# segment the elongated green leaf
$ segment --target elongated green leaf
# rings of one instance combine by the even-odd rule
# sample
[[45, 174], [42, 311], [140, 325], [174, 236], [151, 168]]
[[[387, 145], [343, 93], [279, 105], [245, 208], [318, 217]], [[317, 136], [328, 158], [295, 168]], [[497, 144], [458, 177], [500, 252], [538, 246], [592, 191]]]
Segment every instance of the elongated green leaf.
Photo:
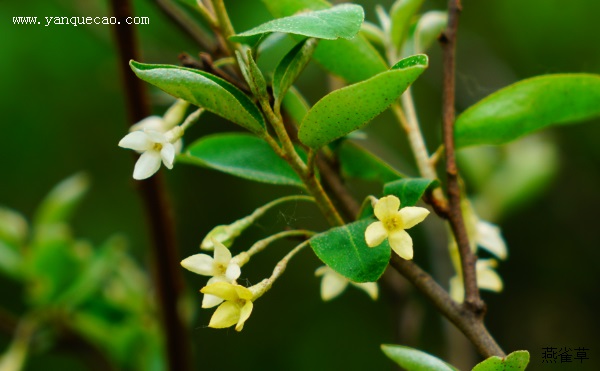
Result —
[[391, 27], [391, 38], [394, 46], [400, 48], [408, 33], [411, 20], [414, 17], [424, 1], [425, 0], [396, 0], [390, 9]]
[[250, 135], [238, 134], [217, 134], [210, 136], [204, 137], [191, 144], [185, 154], [180, 155], [176, 158], [183, 162], [194, 164], [210, 168], [247, 179], [266, 183], [286, 185], [293, 185], [302, 187], [303, 183], [287, 163], [275, 154], [270, 146], [263, 140]]
[[376, 247], [372, 248], [368, 247], [365, 240], [365, 230], [370, 223], [374, 222], [373, 218], [361, 220], [344, 226], [331, 229], [314, 237], [310, 240], [310, 244], [316, 254], [323, 262], [336, 271], [354, 282], [375, 282], [383, 273], [388, 264], [391, 254], [391, 250], [387, 241]]
[[416, 349], [398, 345], [388, 345], [382, 344], [381, 348], [385, 355], [400, 366], [409, 371], [458, 371], [457, 369], [436, 357]]
[[246, 59], [243, 58], [240, 52], [235, 52], [239, 67], [254, 96], [259, 99], [264, 99], [268, 100], [268, 96], [266, 86], [266, 82], [262, 73], [255, 62], [250, 49], [247, 49]]
[[89, 188], [89, 180], [86, 174], [80, 173], [72, 176], [62, 181], [53, 188], [41, 203], [36, 212], [34, 219], [35, 225], [58, 223], [67, 221], [72, 215], [76, 208], [80, 203]]
[[436, 180], [421, 178], [412, 178], [408, 179], [402, 179], [387, 183], [384, 186], [384, 195], [395, 195], [400, 199], [402, 207], [409, 206], [414, 206], [423, 196], [429, 188], [437, 184]]
[[308, 112], [310, 108], [304, 97], [292, 86], [289, 89], [287, 93], [283, 99], [283, 108], [296, 124], [298, 127]]
[[156, 86], [169, 94], [187, 101], [225, 118], [255, 133], [260, 134], [266, 130], [264, 120], [258, 108], [244, 93], [228, 82], [211, 74], [198, 70], [170, 65], [156, 65], [144, 64], [133, 61], [129, 63], [133, 71], [139, 78]]
[[364, 12], [361, 6], [352, 4], [341, 4], [328, 9], [306, 12], [270, 21], [250, 30], [230, 37], [233, 41], [253, 44], [258, 38], [267, 33], [277, 32], [286, 33], [308, 37], [333, 40], [340, 38], [351, 39], [357, 34], [364, 19]]
[[557, 124], [566, 124], [586, 120], [600, 116], [600, 75], [588, 74], [557, 74], [535, 77], [521, 81], [500, 90], [490, 95], [468, 109], [457, 118], [455, 130], [456, 147], [463, 147], [475, 145], [492, 144], [496, 145], [505, 143], [540, 129]]
[[276, 102], [280, 102], [294, 82], [308, 63], [312, 55], [317, 44], [317, 39], [305, 39], [296, 45], [291, 51], [287, 53], [277, 66], [274, 72], [273, 81], [273, 94]]
[[427, 55], [416, 55], [402, 60], [389, 70], [379, 74], [365, 81], [339, 89], [325, 96], [313, 106], [306, 116], [299, 130], [299, 138], [303, 143], [312, 148], [319, 148], [328, 143], [364, 126], [391, 105], [421, 74], [426, 69], [428, 62]]
[[[314, 53], [313, 58], [327, 70], [351, 83], [362, 81], [388, 69], [387, 64], [374, 47], [361, 35], [359, 35], [349, 40], [345, 39], [331, 40], [321, 40]], [[328, 2], [321, 0], [263, 0], [269, 11], [276, 17], [286, 17], [305, 10], [320, 10], [329, 8], [331, 6]]]
[[365, 180], [376, 181], [386, 183], [406, 177], [385, 162], [357, 144], [349, 141], [344, 141], [340, 146], [338, 150], [338, 154], [342, 172], [346, 177], [357, 178]]
[[528, 351], [521, 350], [510, 353], [507, 357], [503, 358], [495, 356], [493, 356], [476, 365], [472, 371], [520, 371], [525, 370], [530, 360], [530, 356]]

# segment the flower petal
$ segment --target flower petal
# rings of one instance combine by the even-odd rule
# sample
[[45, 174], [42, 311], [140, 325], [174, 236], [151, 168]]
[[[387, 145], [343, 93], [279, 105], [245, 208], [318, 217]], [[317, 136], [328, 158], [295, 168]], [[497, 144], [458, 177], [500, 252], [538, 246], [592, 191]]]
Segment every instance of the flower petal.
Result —
[[123, 148], [132, 149], [138, 151], [146, 151], [152, 147], [153, 143], [146, 133], [142, 131], [136, 131], [126, 135], [124, 138], [122, 138], [118, 145]]
[[333, 270], [329, 269], [329, 272], [325, 273], [321, 282], [321, 297], [323, 301], [328, 301], [333, 299], [342, 293], [346, 288], [349, 282], [350, 281]]
[[145, 151], [140, 157], [136, 163], [134, 169], [133, 178], [137, 180], [142, 180], [148, 178], [158, 171], [160, 167], [161, 159], [160, 154], [156, 151]]
[[[224, 300], [221, 298], [214, 295], [208, 294], [203, 294], [202, 308], [211, 308], [222, 303]], [[221, 276], [216, 276], [210, 278], [207, 283], [207, 286], [217, 282], [228, 282]]]
[[226, 282], [214, 282], [216, 283], [211, 283], [201, 289], [200, 292], [217, 296], [223, 299], [228, 300], [234, 301], [239, 299], [239, 297], [235, 287], [236, 285]]
[[392, 195], [383, 197], [377, 201], [374, 207], [374, 213], [377, 218], [382, 221], [388, 218], [393, 216], [399, 209], [400, 205], [400, 201], [398, 197]]
[[374, 247], [379, 245], [388, 237], [388, 233], [384, 226], [382, 222], [379, 221], [371, 223], [366, 229], [365, 232], [365, 238], [366, 242], [369, 247]]
[[181, 261], [181, 265], [186, 269], [197, 274], [208, 276], [212, 276], [215, 274], [214, 269], [215, 264], [213, 258], [205, 254], [195, 254]]
[[461, 278], [458, 275], [453, 277], [450, 280], [449, 289], [451, 298], [455, 301], [461, 304], [464, 300], [464, 286]]
[[234, 285], [238, 298], [245, 300], [252, 300], [254, 296], [253, 292], [249, 289], [243, 286], [239, 285]]
[[174, 143], [173, 144], [175, 152], [175, 154], [180, 154], [182, 150], [183, 144], [183, 143], [182, 139], [179, 139]]
[[430, 212], [426, 208], [420, 207], [403, 207], [399, 212], [401, 219], [402, 219], [403, 229], [408, 229], [421, 222], [428, 216]]
[[169, 169], [173, 169], [173, 164], [175, 157], [175, 150], [174, 146], [170, 143], [164, 143], [160, 153], [162, 160], [163, 164]]
[[214, 258], [216, 263], [219, 264], [226, 266], [229, 264], [232, 258], [232, 255], [229, 249], [220, 242], [214, 239], [212, 239], [213, 244], [214, 248]]
[[225, 272], [225, 277], [231, 282], [235, 281], [236, 280], [240, 277], [241, 273], [241, 269], [239, 265], [234, 263], [230, 263], [227, 267], [226, 274]]
[[408, 233], [403, 230], [398, 230], [400, 231], [395, 231], [388, 236], [388, 240], [391, 247], [398, 255], [404, 259], [409, 260], [413, 259], [413, 244], [412, 239]]
[[146, 133], [152, 142], [157, 143], [168, 143], [168, 141], [165, 134], [159, 131], [147, 129], [144, 129], [143, 132]]
[[251, 301], [247, 301], [241, 309], [239, 319], [235, 328], [238, 332], [242, 330], [245, 322], [250, 316], [253, 309], [253, 302]]
[[211, 308], [216, 306], [220, 304], [224, 301], [223, 299], [213, 295], [208, 294], [204, 294], [201, 307], [204, 308]]
[[492, 259], [485, 259], [483, 260], [478, 260], [476, 264], [477, 280], [478, 287], [482, 289], [498, 292], [502, 291], [503, 287], [503, 283], [501, 278], [495, 270], [491, 269], [496, 266], [496, 261]]
[[483, 221], [478, 221], [476, 228], [477, 238], [476, 243], [480, 246], [500, 259], [504, 261], [507, 257], [508, 253], [506, 244], [501, 234], [499, 226]]
[[378, 296], [379, 289], [378, 288], [378, 284], [375, 282], [371, 282], [361, 283], [349, 282], [351, 283], [356, 287], [367, 293], [371, 298], [373, 300], [377, 300]]
[[240, 318], [240, 307], [237, 303], [226, 301], [219, 306], [214, 313], [210, 321], [208, 326], [212, 328], [225, 328], [230, 327], [236, 324]]
[[145, 118], [130, 127], [129, 131], [132, 132], [134, 131], [148, 129], [161, 132], [165, 132], [165, 124], [163, 118], [159, 116], [154, 115]]

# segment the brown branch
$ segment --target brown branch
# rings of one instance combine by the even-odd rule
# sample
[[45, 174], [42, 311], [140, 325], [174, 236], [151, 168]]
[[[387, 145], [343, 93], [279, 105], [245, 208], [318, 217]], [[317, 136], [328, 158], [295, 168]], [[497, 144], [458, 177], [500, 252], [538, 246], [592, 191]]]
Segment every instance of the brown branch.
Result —
[[405, 260], [392, 253], [391, 265], [421, 291], [425, 296], [429, 298], [442, 314], [452, 322], [474, 345], [480, 354], [486, 358], [495, 355], [504, 357], [504, 353], [487, 330], [481, 318], [473, 316], [473, 313], [463, 306], [455, 302], [443, 288], [436, 283], [430, 275], [425, 272], [417, 265], [414, 262]]
[[[163, 327], [166, 337], [168, 363], [170, 370], [190, 370], [191, 347], [188, 335], [179, 312], [178, 306], [183, 289], [183, 280], [178, 263], [179, 259], [175, 239], [175, 228], [170, 206], [165, 191], [164, 181], [160, 172], [148, 179], [137, 183], [146, 211], [148, 225], [151, 232], [153, 251], [152, 257]], [[124, 19], [133, 15], [132, 7], [129, 0], [111, 0], [112, 11], [115, 17], [123, 23], [114, 26], [115, 36], [119, 51], [119, 63], [128, 107], [129, 123], [133, 124], [150, 115], [151, 111], [147, 98], [147, 93], [142, 84], [129, 69], [129, 60], [134, 59], [139, 60], [133, 26], [125, 24]]]
[[475, 315], [482, 317], [485, 311], [485, 305], [480, 298], [475, 267], [477, 258], [471, 250], [462, 214], [461, 205], [460, 186], [458, 180], [458, 170], [456, 165], [454, 135], [455, 111], [455, 63], [456, 37], [461, 6], [460, 0], [448, 0], [448, 25], [440, 40], [443, 50], [443, 132], [446, 162], [447, 184], [447, 190], [449, 202], [448, 219], [459, 249], [464, 280], [465, 294], [465, 305], [469, 307]]

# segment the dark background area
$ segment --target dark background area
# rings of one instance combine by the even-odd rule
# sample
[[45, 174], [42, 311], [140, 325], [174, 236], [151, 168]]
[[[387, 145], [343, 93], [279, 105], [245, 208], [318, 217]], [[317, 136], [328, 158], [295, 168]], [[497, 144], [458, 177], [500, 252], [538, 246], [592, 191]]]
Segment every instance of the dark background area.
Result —
[[[2, 143], [0, 147], [0, 203], [30, 216], [46, 192], [59, 181], [76, 172], [86, 171], [92, 179], [92, 188], [73, 222], [75, 234], [97, 244], [116, 231], [125, 234], [138, 261], [145, 262], [149, 244], [141, 204], [133, 186], [131, 153], [116, 146], [126, 132], [125, 106], [110, 26], [12, 25], [12, 16], [108, 16], [106, 1], [0, 2], [0, 102]], [[531, 351], [531, 370], [597, 370], [600, 366], [599, 332], [600, 230], [598, 223], [600, 172], [600, 127], [596, 121], [551, 129], [549, 135], [560, 156], [555, 176], [539, 193], [500, 219], [511, 257], [498, 268], [506, 287], [501, 294], [483, 294], [488, 306], [487, 324], [505, 351], [524, 349]], [[372, 302], [362, 293], [352, 288], [332, 302], [322, 303], [319, 297], [319, 281], [312, 272], [321, 264], [308, 249], [293, 261], [271, 292], [256, 303], [254, 312], [241, 333], [206, 328], [213, 311], [199, 309], [191, 330], [197, 369], [212, 370], [333, 370], [392, 369], [391, 363], [380, 353], [379, 344], [397, 342], [393, 301], [385, 289], [379, 302]], [[457, 102], [459, 112], [491, 92], [523, 78], [549, 73], [570, 72], [599, 72], [600, 52], [597, 41], [599, 1], [517, 0], [465, 1], [461, 20], [458, 45]], [[259, 184], [181, 163], [166, 174], [176, 215], [181, 259], [197, 252], [200, 241], [214, 225], [232, 222], [279, 195], [294, 193], [296, 189]], [[193, 56], [200, 50], [148, 1], [135, 1], [136, 15], [150, 17], [150, 24], [137, 27], [145, 62], [178, 64], [177, 55], [184, 50]], [[441, 54], [437, 45], [430, 51], [431, 67], [415, 85], [415, 99], [431, 152], [439, 145]], [[287, 226], [325, 226], [313, 207], [302, 204], [287, 204], [264, 219], [239, 240], [238, 249]], [[405, 138], [388, 113], [374, 122], [369, 132], [379, 136], [378, 151], [407, 172], [415, 175]], [[440, 318], [416, 291], [408, 302], [424, 311], [421, 329], [408, 344], [448, 359]], [[236, 30], [243, 31], [270, 18], [261, 1], [228, 1]], [[86, 365], [72, 353], [34, 353], [25, 369], [86, 369]], [[588, 347], [590, 359], [581, 364], [542, 364], [542, 347]], [[287, 246], [274, 246], [245, 269], [242, 278], [253, 284], [270, 274], [273, 266], [285, 253]], [[316, 65], [310, 65], [297, 84], [313, 104], [323, 94], [325, 75]], [[19, 285], [0, 277], [0, 305], [18, 313], [25, 308]], [[185, 137], [187, 144], [204, 134], [239, 129], [208, 114]], [[205, 283], [205, 278], [184, 272], [195, 306], [200, 309], [201, 297], [197, 292]], [[433, 221], [431, 228], [414, 228], [415, 248], [433, 239], [426, 233], [444, 233]], [[169, 100], [150, 86], [156, 112], [162, 114]], [[417, 257], [417, 262], [429, 267], [431, 259], [447, 266], [447, 255]], [[375, 21], [374, 2], [361, 1], [369, 20]], [[424, 9], [445, 9], [445, 1], [427, 1]], [[355, 184], [353, 190], [379, 192], [374, 184]], [[0, 350], [4, 350], [10, 338], [0, 333]]]

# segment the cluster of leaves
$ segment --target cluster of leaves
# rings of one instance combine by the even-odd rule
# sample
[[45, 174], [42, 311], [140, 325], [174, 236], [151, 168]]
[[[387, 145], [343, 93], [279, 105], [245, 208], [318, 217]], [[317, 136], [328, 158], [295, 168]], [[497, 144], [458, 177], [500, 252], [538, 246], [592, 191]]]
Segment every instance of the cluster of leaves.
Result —
[[[237, 84], [235, 78], [227, 80], [202, 70], [168, 65], [154, 65], [132, 62], [131, 67], [137, 76], [172, 95], [220, 116], [248, 130], [251, 134], [223, 133], [201, 138], [191, 144], [176, 160], [209, 168], [254, 181], [299, 187], [301, 191], [315, 192], [310, 179], [312, 169], [305, 173], [289, 158], [296, 156], [306, 166], [312, 166], [315, 154], [332, 164], [338, 164], [343, 179], [358, 178], [382, 183], [382, 195], [393, 195], [401, 199], [403, 206], [411, 206], [442, 185], [438, 180], [406, 176], [349, 138], [351, 134], [363, 128], [397, 101], [428, 67], [428, 57], [424, 53], [445, 27], [446, 17], [443, 12], [418, 13], [423, 0], [397, 0], [388, 13], [378, 7], [380, 26], [364, 22], [364, 13], [360, 6], [349, 4], [334, 6], [323, 0], [262, 0], [276, 19], [244, 32], [228, 37], [228, 44], [233, 45], [231, 61], [237, 61], [232, 70], [239, 69], [243, 82]], [[526, 79], [492, 94], [461, 113], [455, 123], [456, 148], [504, 144], [549, 126], [581, 121], [600, 115], [600, 76], [589, 74], [555, 74]], [[335, 226], [312, 238], [310, 244], [317, 256], [332, 269], [354, 282], [373, 282], [379, 278], [389, 263], [391, 250], [387, 242], [370, 249], [365, 240], [365, 230], [374, 219], [372, 206], [368, 197], [357, 219], [345, 225]], [[311, 107], [293, 85], [309, 60], [314, 60], [329, 72], [343, 79], [348, 85], [327, 94]], [[274, 33], [288, 34], [296, 43], [272, 71], [262, 71], [256, 63]], [[287, 149], [284, 142], [291, 139], [283, 124], [282, 110], [297, 127], [297, 140]]]
[[[86, 175], [76, 174], [60, 183], [46, 196], [37, 209], [30, 224], [19, 212], [6, 208], [0, 208], [0, 272], [24, 286], [27, 311], [20, 319], [20, 325], [27, 323], [33, 328], [26, 339], [15, 338], [15, 342], [29, 343], [34, 352], [50, 348], [66, 337], [84, 339], [91, 347], [100, 349], [108, 356], [113, 367], [121, 369], [158, 370], [164, 368], [161, 334], [151, 298], [147, 294], [151, 287], [146, 274], [128, 254], [125, 239], [114, 235], [96, 248], [88, 242], [74, 238], [68, 222], [90, 186]], [[0, 363], [14, 358], [10, 348]], [[15, 364], [9, 369], [19, 369]]]

